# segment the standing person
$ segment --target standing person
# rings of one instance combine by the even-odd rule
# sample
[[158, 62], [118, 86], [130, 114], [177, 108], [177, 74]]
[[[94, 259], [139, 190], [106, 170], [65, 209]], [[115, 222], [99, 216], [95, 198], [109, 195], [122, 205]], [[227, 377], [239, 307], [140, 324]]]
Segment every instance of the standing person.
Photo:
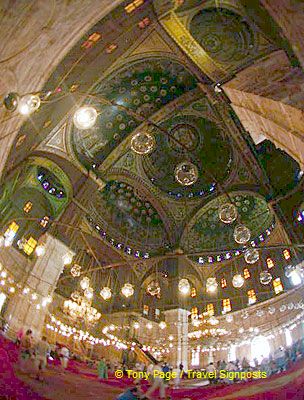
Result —
[[20, 352], [20, 368], [21, 372], [26, 373], [30, 372], [31, 358], [33, 354], [33, 343], [32, 330], [28, 329], [25, 334], [22, 338], [20, 344], [21, 351]]
[[69, 350], [65, 345], [60, 349], [59, 353], [60, 357], [61, 365], [64, 371], [66, 369], [68, 365], [69, 355]]
[[161, 399], [165, 399], [165, 383], [163, 379], [159, 376], [160, 374], [158, 373], [162, 372], [162, 369], [158, 362], [154, 365], [153, 372], [152, 371], [154, 380], [153, 383], [145, 394], [145, 396], [149, 399], [152, 394], [155, 390], [159, 389], [159, 396]]
[[104, 357], [103, 357], [98, 364], [98, 375], [100, 379], [107, 379], [108, 377], [108, 370], [106, 362]]
[[17, 334], [16, 343], [17, 347], [20, 347], [22, 339], [24, 335], [24, 331], [22, 327], [18, 330]]
[[43, 381], [42, 374], [42, 373], [45, 369], [47, 365], [47, 357], [50, 352], [50, 347], [45, 336], [42, 336], [42, 339], [36, 344], [35, 349], [36, 364], [37, 374], [36, 379], [39, 380]]
[[242, 365], [240, 366], [242, 366], [242, 370], [246, 372], [249, 371], [250, 365], [246, 357], [244, 357], [242, 361]]

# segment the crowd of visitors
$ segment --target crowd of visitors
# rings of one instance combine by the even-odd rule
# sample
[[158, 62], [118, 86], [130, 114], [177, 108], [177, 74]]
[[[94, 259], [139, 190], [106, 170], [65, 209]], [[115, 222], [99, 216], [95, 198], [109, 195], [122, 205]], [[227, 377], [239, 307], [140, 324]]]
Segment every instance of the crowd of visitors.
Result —
[[21, 373], [28, 374], [32, 377], [34, 377], [38, 380], [43, 380], [43, 372], [47, 365], [48, 358], [60, 360], [62, 371], [67, 368], [69, 357], [69, 349], [65, 345], [61, 345], [57, 342], [55, 346], [51, 346], [47, 341], [47, 339], [44, 335], [40, 340], [35, 340], [32, 334], [32, 330], [28, 329], [25, 333], [21, 329], [17, 334], [16, 344], [20, 348], [19, 367]]
[[[225, 360], [218, 360], [215, 366], [212, 362], [206, 367], [206, 371], [211, 373], [225, 370], [231, 372], [244, 372], [263, 371], [267, 377], [280, 372], [286, 371], [291, 365], [291, 364], [300, 359], [304, 358], [304, 337], [293, 344], [293, 345], [285, 349], [281, 346], [272, 354], [268, 357], [262, 357], [260, 361], [255, 357], [251, 363], [245, 356], [242, 361], [238, 360], [226, 362]], [[240, 378], [230, 379], [221, 379], [219, 373], [217, 373], [215, 378], [210, 380], [212, 384], [220, 382], [224, 382], [228, 383], [237, 382]]]

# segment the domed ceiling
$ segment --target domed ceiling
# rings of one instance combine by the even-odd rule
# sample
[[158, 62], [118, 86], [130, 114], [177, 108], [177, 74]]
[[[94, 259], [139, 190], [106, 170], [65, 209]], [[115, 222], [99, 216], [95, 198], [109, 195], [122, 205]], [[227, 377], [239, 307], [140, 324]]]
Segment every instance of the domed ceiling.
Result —
[[[262, 247], [263, 242], [286, 243], [287, 237], [274, 210], [268, 203], [297, 184], [285, 185], [283, 192], [280, 180], [265, 175], [281, 175], [278, 166], [283, 165], [280, 157], [275, 165], [267, 162], [267, 156], [258, 158], [254, 144], [238, 119], [221, 87], [233, 74], [274, 50], [274, 45], [247, 17], [242, 2], [228, 1], [218, 7], [218, 1], [205, 2], [190, 0], [179, 6], [177, 2], [147, 1], [138, 6], [135, 12], [129, 13], [123, 5], [97, 24], [78, 42], [53, 73], [42, 94], [51, 93], [41, 107], [23, 126], [12, 150], [8, 170], [20, 161], [23, 151], [55, 160], [35, 165], [32, 178], [35, 188], [54, 204], [59, 204], [55, 218], [73, 227], [73, 231], [59, 227], [55, 232], [76, 252], [85, 247], [87, 257], [94, 257], [96, 290], [106, 272], [115, 266], [121, 284], [133, 273], [140, 289], [142, 279], [147, 279], [155, 264], [159, 263], [163, 279], [176, 279], [172, 286], [177, 293], [178, 276], [195, 277], [196, 288], [203, 288], [207, 274], [215, 272], [220, 280], [228, 263], [234, 269], [234, 262], [242, 262], [244, 247], [235, 242], [233, 232], [237, 223], [245, 223], [252, 235], [246, 246]], [[91, 129], [81, 130], [73, 126], [73, 111], [80, 105], [93, 105], [98, 113], [96, 124]], [[134, 134], [147, 131], [154, 136], [156, 145], [151, 153], [143, 155], [135, 154], [130, 145]], [[174, 170], [184, 160], [193, 163], [198, 169], [198, 179], [192, 185], [184, 186], [177, 181]], [[219, 207], [226, 202], [233, 202], [237, 209], [239, 219], [231, 224], [223, 224], [219, 218]], [[57, 179], [56, 163], [60, 164], [65, 180]], [[171, 304], [179, 300], [173, 292]], [[204, 302], [202, 291], [197, 300]], [[261, 286], [256, 272], [257, 287]], [[113, 20], [118, 21], [113, 29]], [[159, 6], [164, 12], [159, 14]]]
[[229, 201], [226, 195], [222, 195], [211, 201], [205, 206], [200, 209], [198, 213], [188, 225], [181, 241], [182, 247], [193, 253], [198, 252], [203, 249], [207, 250], [216, 248], [220, 250], [227, 250], [235, 248], [235, 241], [233, 235], [235, 224], [225, 224], [219, 220], [219, 207], [231, 200], [236, 206], [241, 223], [246, 225], [251, 230], [251, 241], [254, 246], [259, 243], [259, 236], [264, 234], [266, 230], [270, 228], [274, 222], [274, 216], [268, 206], [266, 201], [261, 197], [253, 193], [247, 192], [237, 192], [235, 193], [229, 193]]
[[[202, 196], [211, 192], [215, 189], [217, 183], [222, 184], [229, 175], [232, 162], [232, 148], [229, 140], [214, 122], [198, 116], [181, 113], [164, 121], [159, 125], [168, 133], [167, 135], [162, 132], [156, 132], [156, 139], [157, 143], [156, 148], [151, 154], [143, 159], [144, 170], [147, 175], [159, 189], [176, 198]], [[176, 182], [174, 172], [177, 165], [185, 160], [189, 161], [198, 167], [199, 173], [199, 178], [192, 186], [182, 186]]]
[[94, 164], [99, 165], [115, 147], [135, 129], [141, 122], [131, 111], [138, 113], [143, 118], [147, 118], [165, 105], [187, 92], [195, 88], [197, 83], [195, 77], [191, 74], [181, 65], [173, 60], [159, 59], [148, 59], [134, 63], [110, 76], [95, 86], [92, 91], [94, 93], [93, 100], [87, 100], [91, 103], [98, 103], [98, 95], [121, 107], [98, 105], [99, 118], [95, 128], [84, 131], [73, 128], [72, 135], [76, 152], [80, 160], [87, 166]]

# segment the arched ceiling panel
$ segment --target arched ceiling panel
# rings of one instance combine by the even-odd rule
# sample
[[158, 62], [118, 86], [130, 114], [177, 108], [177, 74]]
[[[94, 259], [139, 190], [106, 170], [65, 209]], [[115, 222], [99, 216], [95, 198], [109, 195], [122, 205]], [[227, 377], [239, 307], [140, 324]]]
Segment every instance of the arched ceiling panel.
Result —
[[[196, 79], [181, 65], [176, 62], [164, 58], [160, 59], [151, 58], [141, 60], [128, 66], [122, 70], [114, 73], [103, 81], [96, 85], [92, 91], [94, 94], [93, 99], [89, 97], [87, 103], [97, 103], [99, 115], [97, 125], [89, 130], [83, 131], [73, 127], [71, 134], [75, 150], [81, 162], [85, 165], [100, 164], [118, 144], [136, 128], [142, 122], [131, 113], [134, 111], [143, 117], [148, 118], [163, 106], [188, 91], [196, 88]], [[98, 96], [102, 96], [109, 101], [123, 107], [98, 104]], [[124, 110], [124, 106], [132, 112]]]
[[[229, 224], [225, 224], [219, 220], [219, 207], [223, 204], [229, 202], [226, 195], [222, 195], [211, 201], [198, 212], [185, 230], [181, 242], [182, 248], [189, 252], [199, 252], [203, 250], [218, 250], [233, 249], [240, 246], [234, 241], [233, 232], [237, 223]], [[256, 194], [249, 192], [234, 192], [229, 194], [231, 199], [237, 208], [240, 223], [244, 224], [251, 230], [251, 241], [255, 240], [269, 228], [273, 225], [274, 219], [274, 215], [263, 198]]]

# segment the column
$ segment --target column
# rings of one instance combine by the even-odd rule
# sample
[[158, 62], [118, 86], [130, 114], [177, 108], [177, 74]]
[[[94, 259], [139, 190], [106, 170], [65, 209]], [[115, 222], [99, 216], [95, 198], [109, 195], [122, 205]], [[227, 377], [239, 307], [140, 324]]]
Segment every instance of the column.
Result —
[[182, 363], [184, 367], [184, 370], [188, 370], [188, 360], [189, 356], [188, 347], [188, 321], [189, 311], [182, 309], [174, 309], [165, 311], [167, 325], [172, 327], [176, 325], [176, 330], [177, 334], [174, 335], [176, 338], [174, 342], [174, 350], [176, 351], [174, 357], [172, 357], [172, 361], [174, 365], [178, 365]]
[[[39, 298], [43, 297], [52, 296], [64, 267], [62, 258], [67, 252], [71, 252], [69, 248], [63, 243], [50, 235], [46, 235], [45, 245], [46, 251], [44, 255], [36, 259], [30, 272], [24, 283], [24, 287], [27, 287], [38, 294]], [[14, 337], [17, 331], [22, 327], [24, 331], [31, 328], [35, 337], [40, 337], [48, 307], [38, 307], [29, 296], [21, 292], [10, 300], [4, 317], [9, 325], [9, 330], [8, 335]]]

